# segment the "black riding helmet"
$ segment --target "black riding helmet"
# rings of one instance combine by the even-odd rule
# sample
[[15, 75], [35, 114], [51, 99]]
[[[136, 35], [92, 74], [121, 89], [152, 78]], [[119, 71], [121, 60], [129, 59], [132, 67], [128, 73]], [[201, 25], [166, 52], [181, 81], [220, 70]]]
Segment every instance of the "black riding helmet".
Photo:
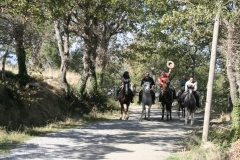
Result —
[[129, 78], [129, 72], [127, 71], [125, 71], [123, 75], [124, 78]]

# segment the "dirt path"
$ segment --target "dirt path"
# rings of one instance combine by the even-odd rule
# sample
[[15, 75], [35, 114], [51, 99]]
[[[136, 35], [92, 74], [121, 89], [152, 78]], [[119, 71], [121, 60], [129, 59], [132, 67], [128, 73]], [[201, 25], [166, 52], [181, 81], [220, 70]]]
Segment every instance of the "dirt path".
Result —
[[181, 148], [180, 142], [187, 136], [187, 134], [196, 127], [202, 125], [203, 117], [200, 117], [196, 114], [195, 126], [184, 125], [184, 120], [177, 118], [177, 114], [176, 110], [173, 110], [173, 121], [160, 121], [161, 111], [157, 106], [157, 105], [153, 106], [151, 110], [151, 121], [138, 121], [141, 111], [141, 107], [139, 106], [130, 107], [131, 112], [129, 120], [121, 120], [115, 119], [78, 128], [66, 130], [60, 132], [48, 134], [42, 137], [38, 137], [28, 141], [24, 144], [15, 149], [8, 155], [1, 155], [0, 159], [12, 160], [19, 159], [52, 159], [50, 160], [59, 159], [77, 159], [92, 160], [99, 159], [120, 160], [124, 159], [125, 160], [162, 160], [170, 156], [174, 152], [175, 152]]

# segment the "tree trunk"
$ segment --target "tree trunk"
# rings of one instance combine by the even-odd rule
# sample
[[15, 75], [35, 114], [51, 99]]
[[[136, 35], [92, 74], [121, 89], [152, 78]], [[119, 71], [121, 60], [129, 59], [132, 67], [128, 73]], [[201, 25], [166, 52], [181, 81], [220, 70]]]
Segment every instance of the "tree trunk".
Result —
[[26, 55], [24, 47], [23, 39], [24, 31], [24, 25], [22, 24], [17, 24], [14, 28], [15, 45], [16, 55], [17, 55], [18, 67], [18, 71], [19, 81], [21, 85], [26, 85], [28, 81], [28, 76], [25, 62], [26, 60]]
[[239, 52], [240, 48], [239, 44], [239, 40], [240, 34], [238, 25], [229, 23], [229, 21], [225, 20], [224, 19], [225, 26], [226, 24], [227, 35], [227, 39], [225, 43], [223, 43], [224, 45], [226, 57], [227, 76], [228, 76], [230, 87], [230, 94], [233, 106], [233, 109], [231, 115], [232, 120], [232, 124], [231, 133], [232, 133], [231, 137], [233, 142], [240, 138], [240, 122], [239, 118], [240, 114], [240, 101], [238, 96], [240, 92], [239, 93], [239, 88], [238, 90], [236, 89], [240, 87], [240, 71], [239, 67], [240, 67], [239, 63], [240, 59]]
[[2, 65], [2, 81], [5, 81], [6, 77], [5, 72], [5, 65], [6, 59], [9, 53], [9, 46], [7, 46], [5, 53], [3, 56]]
[[60, 74], [59, 77], [61, 88], [63, 88], [65, 92], [67, 97], [69, 96], [69, 86], [67, 82], [66, 75], [69, 63], [69, 32], [67, 27], [64, 27], [64, 41], [62, 38], [60, 31], [60, 23], [59, 21], [55, 21], [54, 24], [55, 32], [58, 45], [59, 51], [61, 58]]
[[234, 74], [234, 66], [232, 66], [236, 63], [234, 63], [235, 59], [233, 55], [234, 55], [233, 50], [233, 36], [234, 30], [232, 26], [229, 22], [225, 21], [225, 22], [227, 29], [228, 35], [227, 33], [226, 53], [226, 60], [227, 74], [229, 82], [230, 88], [230, 94], [233, 105], [236, 102], [237, 94], [236, 78]]
[[84, 70], [83, 68], [83, 73], [80, 80], [78, 84], [78, 88], [80, 96], [85, 95], [88, 97], [92, 97], [94, 93], [98, 92], [97, 91], [98, 85], [97, 87], [96, 68], [95, 64], [96, 60], [96, 52], [98, 44], [98, 38], [97, 34], [95, 34], [97, 27], [97, 20], [93, 18], [94, 19], [90, 18], [91, 19], [88, 19], [86, 26], [84, 30], [85, 35], [84, 36], [84, 49], [83, 62]]
[[78, 85], [80, 96], [84, 95], [85, 93], [88, 97], [92, 97], [92, 94], [96, 92], [97, 90], [97, 81], [95, 69], [95, 65], [96, 49], [92, 48], [88, 48], [90, 44], [85, 44], [85, 47], [89, 49], [84, 54], [83, 59], [84, 57], [84, 64], [83, 62], [84, 68], [83, 73], [80, 80]]
[[106, 37], [107, 36], [103, 36], [100, 43], [96, 60], [96, 70], [97, 80], [97, 84], [100, 90], [101, 89], [102, 89], [104, 73], [106, 67], [107, 61], [107, 55], [109, 39], [111, 39]]

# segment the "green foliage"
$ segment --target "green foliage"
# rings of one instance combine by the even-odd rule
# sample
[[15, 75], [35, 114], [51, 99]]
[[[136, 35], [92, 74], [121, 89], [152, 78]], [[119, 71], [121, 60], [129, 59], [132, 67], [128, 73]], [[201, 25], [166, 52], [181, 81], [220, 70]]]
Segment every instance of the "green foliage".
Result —
[[212, 109], [217, 112], [220, 113], [224, 112], [225, 113], [229, 112], [228, 103], [229, 89], [228, 91], [229, 85], [229, 83], [227, 77], [224, 72], [219, 71], [215, 73], [213, 91], [212, 105]]
[[110, 111], [115, 110], [116, 102], [115, 102], [110, 98], [106, 95], [106, 93], [100, 91], [95, 93], [90, 96], [87, 94], [82, 94], [80, 98], [76, 98], [76, 101], [73, 102], [71, 108], [71, 114], [74, 115], [80, 115], [89, 114], [93, 112], [98, 113], [104, 113]]
[[41, 54], [40, 56], [40, 60], [43, 65], [48, 67], [55, 68], [60, 68], [61, 63], [61, 59], [59, 53], [59, 52], [56, 41], [54, 40], [48, 40], [50, 41], [45, 41], [44, 46], [43, 44]]
[[68, 69], [72, 71], [75, 71], [77, 73], [81, 72], [83, 69], [83, 63], [82, 61], [83, 57], [83, 53], [81, 49], [77, 49], [73, 51], [70, 53], [70, 60], [69, 67]]
[[232, 138], [232, 142], [234, 142], [240, 138], [240, 99], [238, 96], [237, 102], [234, 104], [232, 113], [231, 117], [232, 115], [232, 127], [231, 132]]

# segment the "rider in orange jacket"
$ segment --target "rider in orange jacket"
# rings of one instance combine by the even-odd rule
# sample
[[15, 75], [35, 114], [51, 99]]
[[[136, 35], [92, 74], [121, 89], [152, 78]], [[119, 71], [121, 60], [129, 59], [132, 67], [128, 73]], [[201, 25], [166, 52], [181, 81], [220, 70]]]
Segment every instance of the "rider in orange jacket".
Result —
[[171, 74], [171, 70], [170, 68], [168, 73], [166, 73], [163, 71], [158, 79], [158, 81], [161, 88], [164, 82], [165, 83], [168, 81]]

